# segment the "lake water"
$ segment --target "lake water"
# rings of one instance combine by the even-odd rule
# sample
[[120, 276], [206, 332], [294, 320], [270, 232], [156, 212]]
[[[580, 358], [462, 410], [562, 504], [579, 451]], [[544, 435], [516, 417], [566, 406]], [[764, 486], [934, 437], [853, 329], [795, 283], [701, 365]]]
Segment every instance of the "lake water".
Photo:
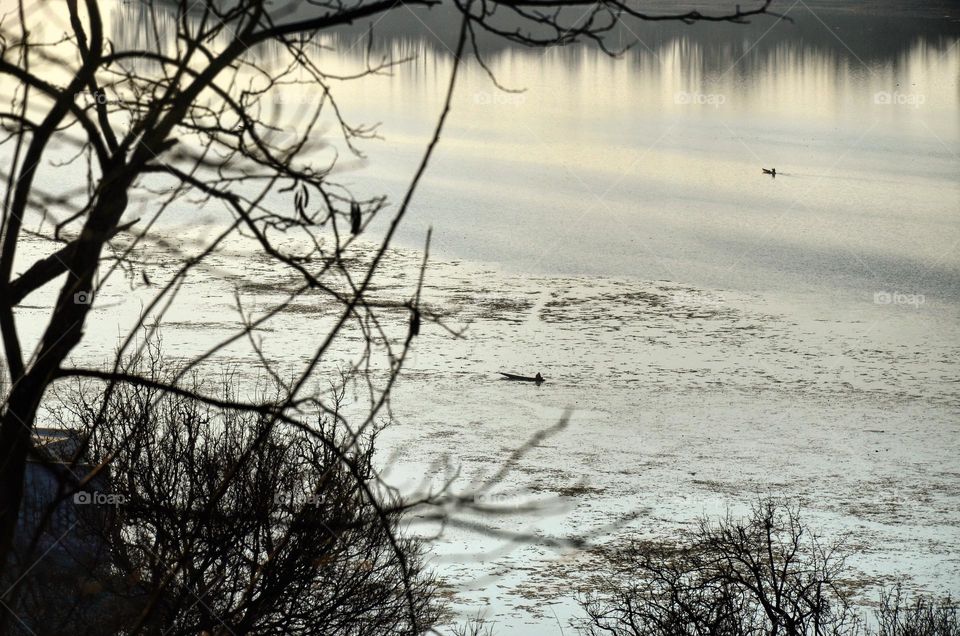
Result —
[[[639, 32], [645, 43], [616, 61], [589, 49], [503, 50], [489, 52], [488, 63], [503, 86], [525, 89], [520, 95], [498, 92], [474, 65], [455, 95], [453, 115], [404, 235], [409, 244], [418, 244], [428, 224], [435, 227], [438, 249], [453, 256], [496, 262], [516, 272], [619, 275], [757, 290], [828, 290], [858, 296], [888, 287], [923, 292], [940, 301], [957, 300], [956, 219], [960, 189], [957, 179], [958, 118], [956, 37], [903, 33], [883, 51], [883, 20], [814, 14], [796, 5], [794, 25], [761, 20], [750, 26], [663, 28]], [[383, 121], [384, 143], [370, 145], [370, 175], [378, 187], [402, 188], [440, 106], [450, 60], [444, 45], [425, 40], [414, 53], [419, 64], [343, 97], [360, 121]], [[868, 32], [866, 51], [852, 49], [863, 37], [846, 35], [854, 25]], [[761, 167], [777, 167], [777, 180], [762, 177]], [[833, 17], [843, 26], [833, 29], [819, 21]]]
[[[425, 298], [454, 324], [467, 326], [465, 341], [428, 326], [393, 397], [394, 425], [381, 444], [390, 478], [408, 491], [458, 468], [467, 481], [491, 474], [508, 453], [571, 409], [570, 425], [529, 453], [499, 490], [502, 501], [541, 501], [549, 513], [478, 518], [494, 527], [545, 536], [588, 535], [603, 543], [620, 541], [630, 532], [668, 535], [701, 514], [742, 508], [760, 492], [805, 498], [809, 513], [828, 535], [851, 532], [857, 570], [874, 582], [906, 575], [919, 588], [960, 593], [960, 331], [960, 56], [958, 15], [934, 4], [825, 6], [801, 1], [782, 3], [795, 23], [759, 18], [750, 25], [637, 25], [615, 37], [641, 42], [617, 60], [589, 48], [520, 49], [483, 41], [484, 56], [500, 83], [524, 92], [500, 92], [476, 63], [467, 62], [441, 143], [398, 238], [401, 248], [388, 265], [380, 293], [402, 297], [429, 226], [434, 232]], [[412, 12], [377, 25], [374, 53], [413, 57], [390, 75], [333, 84], [342, 109], [353, 122], [381, 122], [382, 140], [362, 144], [367, 156], [337, 176], [357, 192], [401, 197], [437, 119], [451, 67], [450, 15]], [[437, 566], [456, 591], [457, 609], [495, 621], [498, 634], [554, 634], [575, 611], [574, 594], [589, 587], [595, 565], [589, 552], [548, 548], [449, 528], [433, 548]], [[231, 327], [232, 290], [255, 278], [257, 300], [266, 302], [290, 277], [237, 251], [218, 255], [213, 272], [184, 288], [185, 305], [169, 314], [164, 340], [182, 355], [200, 351]], [[267, 356], [294, 367], [320, 327], [299, 308], [279, 317], [263, 337]], [[362, 25], [324, 41], [334, 49], [316, 55], [340, 73], [360, 67], [366, 47]], [[100, 318], [127, 325], [148, 295], [118, 283], [101, 297], [112, 302]], [[288, 89], [276, 104], [277, 122], [291, 121], [316, 92]], [[216, 219], [185, 207], [173, 210], [164, 225], [195, 233]], [[76, 355], [95, 359], [109, 354], [117, 331], [103, 328]], [[500, 370], [547, 375], [541, 387], [498, 382]], [[136, 25], [141, 18], [121, 5], [112, 24]], [[252, 353], [238, 345], [223, 359], [249, 362]], [[19, 317], [43, 314], [42, 303]], [[137, 32], [119, 28], [117, 40]], [[339, 355], [350, 358], [349, 338]]]
[[[605, 541], [617, 541], [625, 530], [605, 531], [624, 514], [640, 512], [630, 529], [660, 536], [704, 513], [742, 507], [760, 492], [803, 498], [816, 522], [833, 537], [845, 532], [862, 552], [854, 564], [876, 582], [907, 575], [922, 589], [958, 591], [958, 412], [960, 249], [960, 123], [958, 30], [935, 14], [927, 21], [839, 12], [794, 3], [792, 25], [761, 20], [748, 27], [650, 27], [637, 32], [643, 43], [617, 61], [590, 49], [521, 50], [491, 46], [486, 58], [500, 83], [524, 93], [499, 92], [476, 65], [468, 65], [444, 137], [400, 236], [413, 249], [431, 226], [439, 262], [428, 278], [437, 303], [470, 324], [467, 343], [419, 347], [393, 402], [400, 425], [387, 433], [397, 473], [412, 488], [424, 474], [447, 477], [447, 462], [472, 478], [490, 474], [506, 454], [572, 407], [571, 425], [530, 455], [502, 489], [505, 502], [544, 501], [557, 507], [552, 514], [481, 519], [502, 528], [553, 536], [596, 532]], [[571, 597], [588, 586], [591, 557], [448, 529], [436, 553], [462, 594], [464, 612], [483, 611], [501, 634], [555, 634], [576, 609]], [[439, 18], [419, 38], [396, 35], [394, 51], [414, 55], [414, 65], [343, 96], [362, 121], [383, 121], [384, 143], [369, 146], [369, 165], [348, 177], [356, 186], [400, 196], [434, 123], [446, 85], [452, 43], [431, 37], [445, 31]], [[539, 389], [496, 382], [496, 371], [542, 372], [551, 379]], [[777, 167], [776, 180], [761, 174], [761, 167]]]

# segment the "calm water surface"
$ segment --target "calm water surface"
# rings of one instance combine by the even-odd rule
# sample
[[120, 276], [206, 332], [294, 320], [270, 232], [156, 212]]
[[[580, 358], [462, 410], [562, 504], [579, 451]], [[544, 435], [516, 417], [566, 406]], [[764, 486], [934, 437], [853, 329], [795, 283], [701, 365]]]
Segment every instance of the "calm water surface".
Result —
[[[502, 49], [489, 52], [488, 63], [504, 86], [526, 90], [519, 95], [498, 91], [474, 64], [454, 96], [453, 116], [402, 237], [410, 246], [419, 244], [428, 225], [434, 227], [440, 253], [500, 264], [516, 272], [623, 275], [734, 289], [817, 291], [857, 299], [885, 289], [925, 294], [932, 304], [958, 301], [960, 184], [957, 32], [932, 19], [925, 30], [886, 33], [890, 20], [836, 15], [794, 6], [795, 24], [767, 23], [712, 32], [709, 26], [642, 31], [643, 43], [617, 61], [586, 48], [539, 51]], [[443, 44], [426, 39], [416, 51], [417, 64], [345, 94], [349, 109], [364, 121], [383, 121], [384, 143], [370, 145], [370, 165], [349, 179], [399, 193], [439, 109], [451, 60]], [[777, 180], [762, 176], [761, 166], [778, 168]]]

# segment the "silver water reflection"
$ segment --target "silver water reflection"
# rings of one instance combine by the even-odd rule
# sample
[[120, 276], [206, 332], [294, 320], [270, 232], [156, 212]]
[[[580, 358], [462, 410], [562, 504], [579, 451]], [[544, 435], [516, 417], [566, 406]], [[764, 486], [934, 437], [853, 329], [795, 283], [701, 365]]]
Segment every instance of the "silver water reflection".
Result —
[[[953, 303], [958, 297], [958, 158], [958, 25], [928, 10], [925, 17], [911, 17], [908, 9], [871, 5], [870, 12], [794, 3], [788, 14], [794, 22], [761, 18], [748, 25], [633, 24], [611, 34], [611, 41], [635, 44], [621, 59], [611, 59], [588, 47], [524, 50], [487, 39], [481, 52], [503, 85], [526, 90], [513, 94], [498, 90], [476, 64], [471, 63], [456, 93], [452, 119], [401, 238], [418, 246], [429, 224], [435, 226], [438, 254], [500, 263], [514, 270], [659, 278], [706, 286], [766, 290], [836, 290], [859, 298], [878, 289], [902, 290]], [[412, 59], [388, 75], [332, 84], [343, 110], [353, 122], [382, 122], [383, 141], [365, 145], [369, 160], [346, 178], [353, 188], [399, 196], [434, 125], [450, 69], [449, 36], [455, 15], [440, 11], [401, 12], [374, 25], [372, 55]], [[316, 41], [317, 63], [333, 72], [358, 71], [368, 53], [367, 24]], [[160, 9], [153, 16], [135, 3], [117, 7], [113, 35], [119, 42], [146, 37], [154, 23], [173, 38], [172, 25]], [[297, 105], [314, 103], [316, 95], [301, 86], [276, 99], [275, 119], [296, 123]], [[282, 49], [266, 47], [255, 52], [260, 62], [282, 61]], [[761, 175], [761, 167], [777, 167], [776, 180]]]

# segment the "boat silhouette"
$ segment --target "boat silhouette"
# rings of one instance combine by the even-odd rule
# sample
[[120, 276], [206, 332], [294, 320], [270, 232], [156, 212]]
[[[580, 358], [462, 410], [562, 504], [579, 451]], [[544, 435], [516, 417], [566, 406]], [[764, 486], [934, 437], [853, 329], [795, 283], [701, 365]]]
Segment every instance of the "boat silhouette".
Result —
[[505, 380], [516, 381], [533, 382], [538, 385], [544, 382], [545, 380], [539, 372], [534, 377], [525, 376], [502, 372], [498, 372], [503, 376]]

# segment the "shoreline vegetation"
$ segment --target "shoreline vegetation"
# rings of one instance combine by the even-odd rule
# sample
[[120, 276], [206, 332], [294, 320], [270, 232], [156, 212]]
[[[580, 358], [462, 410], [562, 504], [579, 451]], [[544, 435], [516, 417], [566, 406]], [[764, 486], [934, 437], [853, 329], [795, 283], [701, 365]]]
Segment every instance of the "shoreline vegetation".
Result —
[[598, 576], [598, 590], [581, 596], [579, 605], [588, 618], [571, 621], [586, 636], [614, 635], [619, 636], [737, 636], [786, 634], [793, 636], [955, 636], [960, 633], [960, 612], [952, 596], [937, 597], [907, 591], [900, 582], [881, 590], [872, 610], [855, 600], [861, 583], [846, 563], [855, 553], [846, 540], [821, 537], [803, 518], [800, 504], [767, 496], [756, 501], [745, 518], [732, 515], [700, 519], [695, 528], [675, 542], [636, 540], [624, 547], [603, 550], [609, 568]]

